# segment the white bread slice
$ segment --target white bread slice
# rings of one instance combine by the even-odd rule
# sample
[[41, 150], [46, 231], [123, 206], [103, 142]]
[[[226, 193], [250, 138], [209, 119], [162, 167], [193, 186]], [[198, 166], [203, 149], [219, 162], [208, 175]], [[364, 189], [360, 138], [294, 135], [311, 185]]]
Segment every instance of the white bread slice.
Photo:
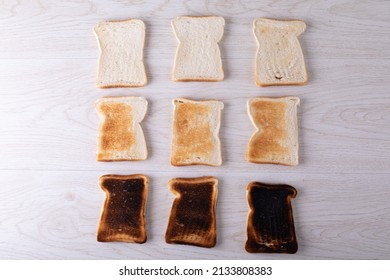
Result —
[[206, 81], [204, 82], [221, 81], [224, 79], [224, 75], [220, 51], [218, 44], [223, 35], [225, 21], [223, 17], [213, 16], [202, 17], [184, 16], [176, 17], [172, 22], [172, 26], [179, 43], [176, 54], [172, 78], [175, 82], [182, 81]]
[[147, 82], [143, 60], [143, 52], [145, 36], [145, 26], [142, 20], [135, 19], [130, 20], [101, 22], [94, 27], [94, 31], [96, 35], [99, 45], [100, 53], [97, 77], [97, 86], [101, 88], [120, 87], [137, 87], [144, 86]]
[[297, 107], [300, 101], [298, 97], [286, 97], [276, 98], [259, 97], [248, 100], [248, 113], [251, 120], [256, 129], [249, 142], [246, 157], [247, 161], [255, 163], [262, 163], [279, 164], [291, 166], [295, 166], [299, 164], [298, 157], [298, 136], [297, 113]]
[[101, 125], [100, 125], [97, 149], [97, 161], [106, 161], [145, 160], [147, 157], [147, 149], [143, 131], [140, 125], [147, 111], [147, 102], [145, 98], [141, 97], [106, 97], [98, 100], [95, 104], [96, 109], [101, 120]]
[[258, 46], [256, 58], [255, 75], [255, 81], [258, 86], [287, 85], [301, 85], [307, 82], [307, 75], [304, 58], [300, 44], [297, 37], [304, 32], [306, 27], [305, 22], [298, 20], [276, 20], [260, 18], [253, 21], [253, 30]]
[[221, 143], [218, 135], [219, 133], [221, 117], [221, 111], [224, 106], [222, 102], [213, 100], [199, 101], [195, 101], [187, 99], [179, 98], [173, 100], [174, 110], [171, 158], [171, 164], [175, 166], [192, 165], [205, 165], [218, 166], [222, 164], [221, 149]]

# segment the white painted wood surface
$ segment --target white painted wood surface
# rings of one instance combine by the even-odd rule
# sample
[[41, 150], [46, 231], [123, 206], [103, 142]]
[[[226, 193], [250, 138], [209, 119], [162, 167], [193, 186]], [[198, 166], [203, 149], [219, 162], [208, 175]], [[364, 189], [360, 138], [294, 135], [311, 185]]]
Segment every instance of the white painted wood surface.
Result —
[[[78, 1], [21, 0], [0, 2], [0, 198], [0, 259], [390, 259], [390, 18], [390, 1], [271, 1]], [[299, 95], [300, 158], [301, 164], [297, 167], [251, 164], [244, 161], [245, 149], [253, 129], [246, 112], [246, 99], [257, 96], [280, 96]], [[247, 206], [245, 187], [252, 180], [290, 184], [297, 188], [298, 195], [293, 204], [299, 248], [296, 255], [265, 254], [249, 254], [245, 252]], [[220, 167], [172, 167], [169, 163], [173, 97], [214, 98], [225, 102], [221, 134], [224, 164]], [[256, 45], [252, 32], [252, 20], [259, 17], [304, 19], [308, 29], [300, 38], [309, 74], [309, 84], [298, 87], [256, 87], [253, 78]], [[129, 89], [99, 89], [95, 87], [98, 46], [91, 28], [101, 20], [139, 18], [145, 21], [147, 28], [145, 58], [149, 84], [143, 88]], [[213, 175], [219, 179], [219, 197], [217, 210], [218, 244], [212, 249], [165, 244], [164, 236], [173, 196], [167, 189], [167, 181], [174, 177], [202, 176]], [[173, 83], [170, 78], [177, 43], [169, 21], [177, 15], [220, 15], [225, 17], [226, 26], [221, 48], [226, 80], [219, 83]], [[96, 243], [96, 231], [104, 195], [97, 185], [98, 176], [109, 173], [125, 174], [142, 173], [150, 177], [150, 189], [147, 207], [147, 226], [148, 240], [146, 244]], [[143, 124], [150, 155], [147, 161], [106, 163], [95, 161], [98, 120], [93, 104], [99, 97], [116, 95], [144, 96], [149, 101], [149, 109]]]

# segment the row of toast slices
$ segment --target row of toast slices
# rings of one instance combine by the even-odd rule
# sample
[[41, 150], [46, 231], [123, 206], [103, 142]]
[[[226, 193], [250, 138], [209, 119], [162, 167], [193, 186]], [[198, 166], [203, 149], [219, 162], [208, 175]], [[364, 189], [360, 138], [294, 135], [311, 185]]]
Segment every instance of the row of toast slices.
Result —
[[[298, 140], [297, 107], [299, 103], [299, 97], [282, 97], [278, 98], [262, 97], [256, 97], [248, 100], [248, 114], [256, 130], [249, 141], [246, 154], [246, 161], [256, 163], [279, 164], [293, 166], [298, 165]], [[172, 101], [174, 106], [172, 132], [171, 161], [172, 166], [200, 165], [218, 166], [222, 164], [221, 147], [219, 132], [221, 120], [221, 111], [224, 106], [222, 102], [214, 100], [197, 101], [181, 98], [177, 98]], [[96, 108], [101, 120], [97, 149], [97, 161], [145, 160], [147, 156], [147, 146], [140, 123], [143, 119], [147, 110], [147, 100], [142, 97], [108, 97], [99, 99], [96, 103]]]
[[[306, 83], [308, 78], [302, 50], [297, 37], [305, 31], [306, 25], [302, 20], [281, 20], [258, 18], [253, 21], [253, 30], [258, 46], [255, 61], [255, 83], [260, 86], [283, 85], [301, 85]], [[145, 24], [140, 19], [129, 19], [131, 20], [101, 22], [95, 26], [94, 31], [98, 41], [100, 50], [100, 56], [97, 77], [97, 86], [101, 88], [118, 87], [138, 87], [146, 85], [147, 79], [143, 58], [143, 53], [145, 37]], [[192, 16], [181, 16], [172, 20], [172, 25], [179, 44], [177, 48], [172, 76], [173, 81], [177, 82], [188, 81], [197, 81], [216, 82], [225, 79], [220, 50], [218, 44], [223, 36], [225, 21], [223, 17], [217, 16], [196, 17]]]
[[[247, 240], [245, 246], [246, 251], [252, 253], [295, 253], [298, 248], [295, 233], [291, 200], [297, 193], [294, 187], [287, 185], [271, 185], [258, 182], [252, 182], [247, 185], [247, 196], [249, 207], [247, 226]], [[165, 241], [170, 244], [182, 244], [210, 248], [215, 246], [217, 238], [216, 221], [217, 187], [218, 179], [209, 175], [208, 177], [186, 178], [175, 178], [169, 181], [169, 188], [175, 196], [172, 206], [165, 236]], [[106, 192], [106, 198], [100, 220], [97, 237], [99, 242], [110, 242], [114, 241], [136, 243], [145, 243], [147, 239], [145, 221], [145, 211], [148, 192], [148, 177], [140, 174], [134, 175], [105, 175], [99, 178], [100, 187]]]

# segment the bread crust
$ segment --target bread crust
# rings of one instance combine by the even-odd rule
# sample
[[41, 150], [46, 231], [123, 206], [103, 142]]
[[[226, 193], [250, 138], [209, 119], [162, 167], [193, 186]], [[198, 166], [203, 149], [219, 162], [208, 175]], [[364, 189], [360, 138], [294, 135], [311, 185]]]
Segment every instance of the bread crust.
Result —
[[199, 78], [195, 79], [189, 79], [185, 78], [187, 79], [180, 78], [176, 79], [172, 74], [172, 79], [176, 82], [218, 82], [223, 81], [223, 77], [222, 79], [205, 79], [207, 78], [203, 79]]

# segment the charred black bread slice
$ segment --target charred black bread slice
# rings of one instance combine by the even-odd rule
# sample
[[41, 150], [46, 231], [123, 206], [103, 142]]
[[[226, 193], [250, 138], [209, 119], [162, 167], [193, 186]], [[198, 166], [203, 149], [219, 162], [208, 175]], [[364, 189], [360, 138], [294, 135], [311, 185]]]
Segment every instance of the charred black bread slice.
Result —
[[146, 242], [145, 215], [145, 208], [148, 190], [148, 179], [146, 176], [137, 174], [138, 175], [105, 175], [100, 177], [99, 182], [100, 187], [106, 192], [106, 198], [103, 207], [97, 237], [98, 242], [112, 242], [116, 241], [120, 242], [141, 243]]
[[292, 207], [291, 206], [291, 199], [295, 197], [297, 193], [296, 189], [289, 185], [271, 185], [258, 182], [250, 182], [247, 187], [247, 197], [250, 210], [249, 209], [247, 228], [247, 241], [245, 247], [246, 251], [252, 253], [288, 253], [292, 254], [297, 252], [298, 247], [295, 232]]
[[169, 187], [171, 191], [176, 197], [173, 203], [166, 232], [165, 239], [167, 243], [184, 244], [210, 248], [215, 246], [216, 242], [216, 224], [215, 211], [217, 199], [217, 186], [218, 180], [214, 177], [200, 177], [196, 178], [175, 178], [169, 181]]

